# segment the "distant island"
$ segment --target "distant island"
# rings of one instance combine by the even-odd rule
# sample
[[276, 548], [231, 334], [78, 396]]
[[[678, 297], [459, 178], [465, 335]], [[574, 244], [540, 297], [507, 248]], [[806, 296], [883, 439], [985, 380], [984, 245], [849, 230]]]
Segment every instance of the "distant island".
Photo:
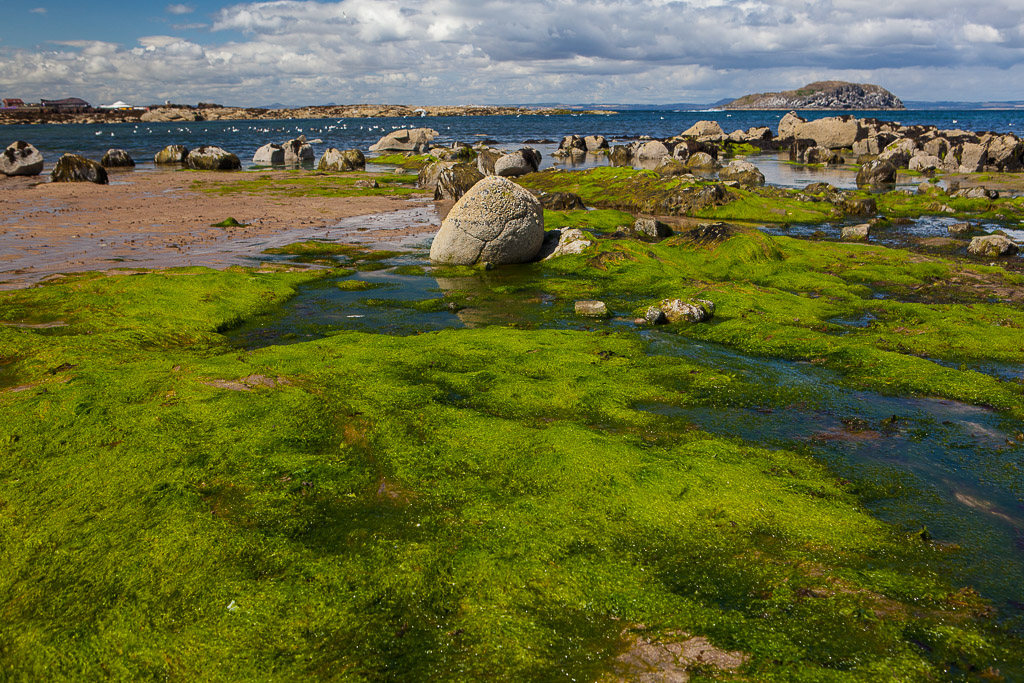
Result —
[[900, 99], [884, 88], [871, 84], [861, 84], [838, 81], [818, 81], [796, 90], [746, 95], [723, 105], [723, 109], [778, 110], [901, 110], [906, 108]]

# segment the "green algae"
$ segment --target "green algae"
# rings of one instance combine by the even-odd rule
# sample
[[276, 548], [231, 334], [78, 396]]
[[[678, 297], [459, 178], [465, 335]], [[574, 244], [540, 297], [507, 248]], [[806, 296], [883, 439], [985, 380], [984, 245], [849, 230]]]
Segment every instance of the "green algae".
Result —
[[[199, 190], [217, 195], [240, 194], [266, 194], [271, 196], [292, 198], [303, 197], [405, 196], [424, 192], [414, 187], [416, 176], [405, 174], [387, 174], [352, 172], [343, 174], [301, 170], [276, 174], [254, 171], [240, 173], [241, 179], [211, 183], [196, 181], [192, 184]], [[359, 180], [375, 179], [379, 187], [361, 187], [355, 185]]]
[[[342, 331], [323, 340], [242, 352], [227, 346], [221, 331], [282, 301], [323, 271], [299, 273], [183, 269], [129, 276], [86, 275], [0, 296], [0, 320], [62, 319], [65, 333], [0, 326], [0, 359], [29, 391], [0, 391], [0, 556], [6, 571], [0, 574], [0, 670], [8, 680], [131, 678], [410, 680], [598, 680], [627, 645], [621, 633], [640, 622], [660, 634], [685, 631], [750, 656], [740, 675], [752, 680], [932, 680], [999, 669], [1010, 678], [1020, 674], [1019, 642], [991, 628], [983, 600], [938, 579], [929, 565], [956, 551], [906, 537], [865, 514], [849, 486], [797, 452], [755, 448], [634, 407], [640, 402], [717, 404], [720, 387], [738, 383], [727, 374], [681, 358], [651, 357], [635, 334], [489, 327], [399, 338]], [[901, 254], [743, 234], [681, 237], [656, 246], [611, 241], [599, 253], [625, 253], [627, 260], [563, 257], [549, 263], [566, 283], [584, 268], [587, 280], [605, 290], [714, 292], [718, 318], [727, 322], [756, 304], [780, 334], [791, 314], [820, 316], [864, 300], [839, 270], [851, 253], [920, 279], [941, 275], [935, 266], [900, 263]], [[799, 292], [830, 285], [840, 302], [804, 297], [777, 289], [781, 282]], [[727, 288], [728, 272], [753, 274]], [[629, 284], [609, 284], [614, 271]]]
[[406, 153], [394, 153], [382, 155], [368, 159], [368, 163], [384, 165], [393, 165], [405, 169], [414, 170], [418, 171], [424, 167], [438, 161], [436, 157], [429, 155], [414, 155]]
[[594, 232], [610, 233], [626, 226], [631, 226], [635, 218], [630, 214], [622, 211], [597, 209], [593, 210], [554, 211], [544, 210], [544, 226], [546, 230], [573, 228], [584, 229]]
[[244, 227], [248, 224], [241, 223], [236, 219], [232, 217], [229, 217], [217, 223], [211, 224], [211, 227], [220, 227], [224, 228], [231, 227]]

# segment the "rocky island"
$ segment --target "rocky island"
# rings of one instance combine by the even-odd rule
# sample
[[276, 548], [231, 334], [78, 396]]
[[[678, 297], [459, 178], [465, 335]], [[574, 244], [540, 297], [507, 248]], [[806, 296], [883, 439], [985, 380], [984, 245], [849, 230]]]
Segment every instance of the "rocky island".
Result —
[[902, 101], [886, 89], [872, 84], [861, 84], [838, 81], [819, 81], [807, 85], [800, 89], [780, 92], [751, 94], [744, 96], [724, 105], [724, 109], [779, 110], [804, 109], [823, 110], [901, 110], [905, 108]]

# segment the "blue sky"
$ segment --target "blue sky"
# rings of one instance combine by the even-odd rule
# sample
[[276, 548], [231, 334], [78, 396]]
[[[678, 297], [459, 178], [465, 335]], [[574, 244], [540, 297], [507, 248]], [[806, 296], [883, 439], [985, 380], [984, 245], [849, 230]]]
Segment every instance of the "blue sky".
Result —
[[227, 3], [210, 0], [176, 3], [46, 0], [0, 0], [5, 29], [0, 37], [0, 95], [28, 100], [76, 95], [96, 104], [121, 99], [136, 103], [213, 101], [233, 105], [345, 103], [469, 104], [556, 101], [571, 103], [646, 103], [707, 102], [748, 93], [794, 88], [814, 80], [833, 79], [878, 83], [906, 100], [1024, 100], [1024, 17], [1019, 0], [993, 0], [977, 5], [951, 0], [903, 0], [897, 3], [857, 0], [279, 0]]

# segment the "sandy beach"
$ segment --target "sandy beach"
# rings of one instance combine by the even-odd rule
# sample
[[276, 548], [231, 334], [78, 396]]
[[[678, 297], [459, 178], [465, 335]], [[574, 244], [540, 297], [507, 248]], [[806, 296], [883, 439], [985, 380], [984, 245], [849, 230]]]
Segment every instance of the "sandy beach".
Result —
[[[314, 237], [331, 239], [344, 232], [358, 233], [359, 242], [434, 232], [439, 221], [433, 203], [422, 198], [373, 196], [351, 197], [307, 197], [286, 200], [269, 194], [215, 193], [205, 191], [240, 179], [239, 173], [194, 173], [158, 170], [112, 173], [110, 185], [40, 182], [40, 178], [7, 178], [0, 182], [0, 290], [23, 287], [60, 272], [132, 267], [153, 268], [194, 265], [218, 267], [247, 262], [266, 247]], [[210, 227], [230, 217], [237, 219], [243, 227]], [[363, 224], [347, 220], [362, 216], [379, 216]], [[284, 171], [269, 174], [284, 177]]]

